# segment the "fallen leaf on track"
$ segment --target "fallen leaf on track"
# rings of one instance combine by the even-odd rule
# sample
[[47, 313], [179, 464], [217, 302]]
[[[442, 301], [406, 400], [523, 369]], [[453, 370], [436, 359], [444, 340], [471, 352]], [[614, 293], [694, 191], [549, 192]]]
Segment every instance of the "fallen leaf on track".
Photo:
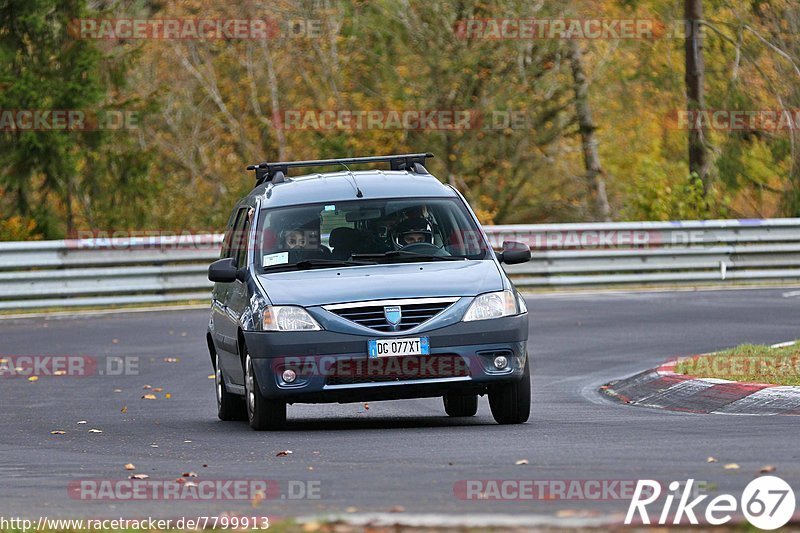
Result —
[[261, 504], [261, 503], [265, 498], [263, 491], [257, 491], [255, 495], [251, 500], [251, 506], [254, 508], [258, 508]]
[[167, 357], [163, 359], [164, 362], [169, 363], [177, 363], [181, 360], [179, 358], [171, 357]]
[[103, 433], [103, 431], [98, 429], [94, 429], [94, 428], [88, 431], [89, 433], [98, 434]]
[[213, 374], [211, 374], [206, 377], [209, 379], [215, 379], [215, 375]]
[[289, 450], [283, 450], [285, 451], [280, 451], [275, 455], [278, 457], [282, 457], [287, 456], [293, 453], [293, 451]]
[[707, 463], [716, 463], [717, 461], [717, 459], [711, 456], [707, 458]]
[[725, 465], [724, 464], [724, 469], [729, 470], [735, 470], [740, 468], [741, 467], [737, 464], [735, 463], [730, 463]]
[[28, 379], [29, 382], [35, 382], [39, 380], [39, 377], [37, 376], [30, 376]]
[[526, 459], [520, 459], [522, 460], [518, 460], [514, 463], [517, 465], [528, 465], [529, 463], [530, 462]]
[[83, 420], [77, 422], [78, 425], [83, 425], [87, 424], [87, 421]]
[[196, 473], [192, 472], [184, 472], [182, 475], [182, 477], [186, 478], [187, 477], [193, 477], [191, 478], [198, 477], [198, 476]]
[[125, 405], [124, 407], [122, 407], [120, 411], [122, 412], [120, 413], [126, 413], [128, 409]]
[[771, 473], [776, 471], [776, 467], [772, 465], [765, 465], [760, 469], [760, 473]]
[[66, 433], [64, 430], [55, 430], [50, 432], [53, 435], [62, 435]]
[[130, 476], [129, 475], [129, 479], [142, 480], [149, 479], [149, 475], [145, 474], [134, 474]]
[[113, 392], [116, 393], [120, 393], [123, 391], [120, 389], [114, 389]]
[[403, 506], [399, 505], [396, 505], [389, 510], [389, 512], [394, 513], [401, 513], [406, 511], [406, 510]]
[[305, 533], [312, 533], [317, 531], [321, 528], [319, 523], [315, 521], [310, 521], [312, 522], [307, 522], [303, 524], [302, 528]]
[[131, 463], [129, 463], [124, 466], [125, 470], [131, 471], [136, 469], [135, 465]]
[[167, 393], [165, 396], [166, 399], [171, 399], [172, 395], [171, 397], [171, 393]]
[[163, 392], [163, 388], [159, 387], [155, 388], [153, 388], [152, 391], [158, 393]]
[[369, 411], [370, 407], [368, 403], [364, 403], [364, 409]]
[[148, 400], [157, 400], [157, 397], [153, 394], [146, 394], [142, 396], [141, 399]]
[[142, 389], [147, 390], [152, 389], [152, 386], [147, 384], [143, 386]]

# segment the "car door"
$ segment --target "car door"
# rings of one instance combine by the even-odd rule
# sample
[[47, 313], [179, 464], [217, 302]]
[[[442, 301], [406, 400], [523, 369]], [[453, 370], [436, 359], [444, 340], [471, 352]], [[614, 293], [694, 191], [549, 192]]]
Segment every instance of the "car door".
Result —
[[[214, 337], [222, 368], [226, 376], [236, 384], [243, 384], [243, 373], [242, 366], [238, 351], [238, 319], [241, 312], [236, 310], [241, 308], [240, 297], [244, 285], [240, 280], [229, 283], [218, 283], [215, 287], [215, 302], [212, 313], [215, 333]], [[226, 258], [233, 258], [238, 267], [243, 266], [242, 256], [246, 257], [249, 229], [247, 207], [241, 207], [236, 212], [227, 245], [222, 248]]]

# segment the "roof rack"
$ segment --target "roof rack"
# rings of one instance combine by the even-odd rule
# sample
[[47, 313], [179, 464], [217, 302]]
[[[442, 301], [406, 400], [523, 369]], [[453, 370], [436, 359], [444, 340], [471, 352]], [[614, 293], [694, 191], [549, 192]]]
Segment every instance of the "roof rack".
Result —
[[402, 154], [381, 156], [360, 157], [286, 162], [265, 162], [255, 165], [248, 165], [247, 170], [255, 171], [256, 177], [256, 186], [266, 182], [279, 183], [285, 180], [289, 168], [324, 166], [343, 164], [361, 164], [389, 162], [392, 170], [406, 170], [410, 172], [421, 174], [429, 174], [424, 165], [427, 158], [434, 158], [433, 153]]

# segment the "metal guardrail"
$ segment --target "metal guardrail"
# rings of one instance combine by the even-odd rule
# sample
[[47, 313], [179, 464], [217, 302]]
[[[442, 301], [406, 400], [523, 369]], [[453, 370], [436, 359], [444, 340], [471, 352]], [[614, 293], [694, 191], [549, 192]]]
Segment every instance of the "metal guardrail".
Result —
[[[493, 246], [499, 249], [504, 241], [521, 241], [531, 246], [533, 258], [529, 263], [506, 267], [518, 287], [533, 288], [575, 286], [652, 285], [798, 281], [800, 277], [800, 219], [770, 219], [766, 220], [736, 220], [489, 226], [485, 229]], [[0, 243], [0, 310], [167, 302], [208, 299], [211, 284], [206, 277], [207, 265], [218, 257], [222, 235], [192, 235], [173, 237], [143, 237]]]

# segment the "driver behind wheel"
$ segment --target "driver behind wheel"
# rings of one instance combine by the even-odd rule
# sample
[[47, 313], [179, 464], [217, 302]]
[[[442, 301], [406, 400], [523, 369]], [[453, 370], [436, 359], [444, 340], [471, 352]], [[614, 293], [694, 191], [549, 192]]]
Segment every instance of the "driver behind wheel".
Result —
[[395, 234], [395, 241], [401, 247], [422, 243], [433, 244], [433, 232], [431, 224], [425, 218], [410, 218], [401, 222], [394, 228]]

